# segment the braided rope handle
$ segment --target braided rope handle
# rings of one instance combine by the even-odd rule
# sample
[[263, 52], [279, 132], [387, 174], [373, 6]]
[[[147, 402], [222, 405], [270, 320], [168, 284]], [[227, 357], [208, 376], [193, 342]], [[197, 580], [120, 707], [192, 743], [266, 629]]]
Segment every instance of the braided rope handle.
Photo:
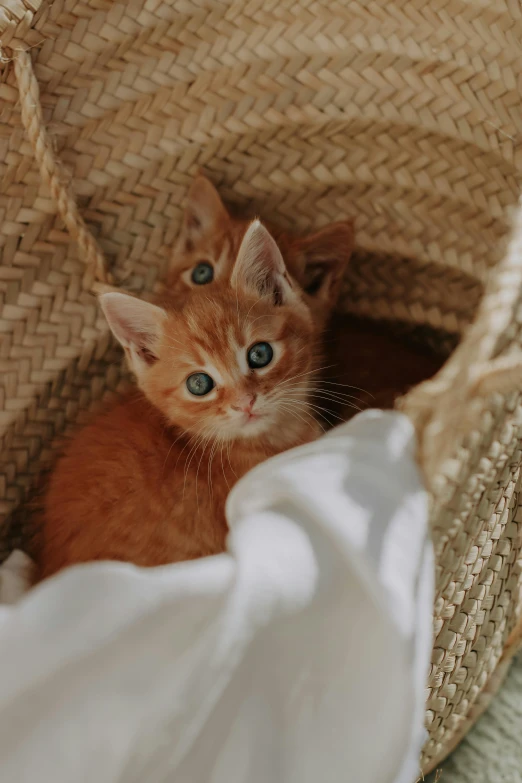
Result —
[[106, 288], [112, 283], [104, 256], [95, 239], [88, 229], [78, 210], [75, 200], [63, 181], [62, 169], [54, 153], [51, 141], [44, 124], [38, 83], [35, 77], [31, 57], [23, 45], [12, 43], [14, 54], [13, 63], [20, 96], [21, 115], [24, 126], [43, 180], [47, 184], [58, 211], [71, 237], [78, 245], [81, 256], [85, 261], [90, 274], [86, 275], [87, 287], [93, 289], [92, 276]]
[[518, 390], [522, 391], [522, 351], [497, 357], [499, 341], [513, 320], [522, 290], [522, 200], [514, 221], [512, 237], [506, 254], [492, 276], [479, 308], [477, 316], [461, 343], [436, 377], [416, 387], [400, 403], [398, 407], [412, 419], [416, 427], [419, 445], [418, 458], [428, 487], [433, 488], [446, 460], [454, 454], [457, 447], [472, 430], [476, 428], [487, 398], [494, 394], [506, 395]]

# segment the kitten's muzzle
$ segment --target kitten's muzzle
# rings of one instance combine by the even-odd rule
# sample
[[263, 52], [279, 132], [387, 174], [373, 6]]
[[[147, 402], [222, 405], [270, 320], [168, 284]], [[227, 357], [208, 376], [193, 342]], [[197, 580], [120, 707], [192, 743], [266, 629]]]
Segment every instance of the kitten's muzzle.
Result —
[[230, 406], [232, 410], [240, 412], [246, 414], [250, 418], [254, 417], [253, 409], [257, 396], [255, 393], [241, 395], [236, 401], [236, 404]]

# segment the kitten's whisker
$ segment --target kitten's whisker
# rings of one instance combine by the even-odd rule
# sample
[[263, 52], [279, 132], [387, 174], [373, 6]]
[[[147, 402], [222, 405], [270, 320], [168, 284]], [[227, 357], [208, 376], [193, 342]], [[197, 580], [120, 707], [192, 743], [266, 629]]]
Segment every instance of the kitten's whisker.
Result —
[[323, 413], [319, 414], [326, 417], [326, 415], [331, 416], [337, 419], [342, 422], [346, 421], [341, 417], [325, 408], [321, 406], [316, 405], [309, 402], [303, 402], [299, 400], [295, 400], [287, 398], [291, 403], [307, 406], [315, 410]]
[[362, 392], [374, 398], [374, 395], [368, 391], [360, 387], [348, 384], [339, 383], [335, 383], [327, 380], [323, 380], [320, 382], [324, 385], [340, 386], [348, 388]]
[[[315, 392], [310, 395], [312, 399], [321, 399], [343, 405], [350, 405], [355, 407], [357, 402], [363, 402], [356, 398], [350, 399], [345, 399], [334, 396], [324, 392]], [[365, 406], [368, 407], [368, 405]]]
[[[324, 401], [331, 402], [340, 402], [338, 401], [333, 399], [325, 396], [324, 397], [319, 395], [314, 395], [315, 398], [319, 399], [323, 399]], [[306, 401], [302, 400], [295, 400], [301, 403], [299, 404], [308, 404], [312, 406], [316, 403], [309, 402], [307, 399]], [[354, 403], [352, 402], [347, 402], [341, 401], [344, 405], [348, 405], [355, 408], [356, 407]]]
[[230, 455], [231, 442], [230, 439], [227, 443], [227, 456], [230, 468], [233, 474], [236, 478], [237, 479], [238, 477], [232, 465]]
[[223, 460], [223, 451], [225, 443], [225, 442], [222, 438], [221, 442], [221, 446], [220, 455], [222, 471], [225, 482], [226, 482], [228, 491], [230, 491], [230, 485], [226, 476]]
[[310, 371], [292, 376], [292, 377], [287, 379], [278, 385], [278, 389], [290, 382], [299, 378], [307, 376], [316, 373], [320, 372], [322, 370], [327, 369], [335, 365], [330, 365], [328, 366], [322, 367], [310, 370]]
[[338, 397], [323, 391], [324, 392], [315, 392], [310, 395], [312, 398], [323, 399], [342, 404], [349, 404], [354, 405], [357, 403], [362, 403], [363, 401], [355, 397], [351, 398], [346, 398]]
[[211, 434], [206, 437], [206, 438], [204, 443], [201, 448], [201, 453], [196, 472], [195, 486], [197, 507], [198, 517], [200, 512], [199, 504], [198, 483], [198, 479], [201, 463], [206, 452], [206, 449], [211, 437]]
[[[343, 409], [348, 408], [361, 412], [365, 409], [358, 406], [351, 402], [343, 403]], [[329, 409], [323, 409], [328, 411], [328, 414], [335, 417], [341, 421], [345, 422], [347, 420], [342, 416], [336, 414], [328, 408]], [[330, 402], [332, 401], [327, 398], [324, 398], [325, 401]]]
[[306, 420], [302, 418], [301, 413], [306, 416], [317, 424], [323, 433], [325, 432], [325, 429], [320, 422], [309, 409], [309, 406], [305, 406], [299, 413], [294, 408], [297, 407], [290, 402], [286, 403], [279, 403], [279, 407], [297, 417], [307, 425]]
[[340, 392], [333, 391], [328, 389], [323, 389], [318, 386], [313, 386], [304, 385], [300, 386], [289, 386], [287, 390], [301, 391], [305, 391], [314, 394], [317, 392], [326, 393], [337, 396], [340, 400], [347, 399], [359, 400], [359, 397], [355, 395], [348, 395], [344, 393]]
[[236, 284], [235, 289], [236, 302], [237, 320], [237, 324], [239, 329], [241, 329], [240, 319], [239, 308], [239, 303], [238, 288]]
[[173, 447], [177, 443], [184, 433], [181, 430], [178, 436], [172, 443], [169, 449], [163, 465], [162, 472], [162, 478], [163, 478], [167, 462]]
[[209, 493], [211, 498], [213, 498], [213, 492], [212, 473], [211, 469], [214, 456], [218, 444], [217, 433], [217, 428], [215, 428], [213, 434], [214, 438], [211, 449], [210, 456], [207, 467], [207, 481], [209, 488]]
[[[294, 410], [291, 405], [288, 405], [284, 403], [279, 403], [278, 407], [282, 410], [285, 410], [296, 418], [303, 422], [307, 426], [309, 426], [305, 418]], [[302, 411], [311, 418], [314, 418], [309, 411]]]
[[[213, 498], [213, 477], [211, 469], [214, 458], [217, 454], [220, 443], [222, 443], [222, 438], [219, 436], [217, 436], [215, 442], [215, 448], [211, 455], [211, 459], [209, 471], [210, 471], [210, 490], [211, 498]], [[227, 485], [228, 487], [228, 482]]]
[[[337, 398], [340, 400], [346, 400], [353, 399], [351, 400], [361, 401], [359, 395], [350, 395], [343, 392], [327, 388], [323, 388], [322, 383], [319, 385], [313, 385], [310, 383], [305, 383], [299, 384], [295, 383], [285, 388], [285, 392], [291, 390], [305, 392], [312, 394], [320, 393], [323, 394], [327, 394]], [[281, 387], [283, 384], [278, 384], [277, 389]]]
[[[370, 406], [358, 397], [349, 395], [344, 395], [340, 396], [336, 393], [321, 389], [318, 391], [311, 391], [309, 395], [312, 399], [321, 399], [344, 405], [348, 405], [357, 409], [356, 403], [361, 403], [367, 408]], [[284, 391], [293, 391], [291, 388]]]
[[185, 464], [184, 479], [183, 490], [183, 494], [182, 499], [184, 499], [186, 486], [186, 481], [191, 462], [199, 446], [203, 443], [204, 439], [204, 435], [199, 435], [194, 446], [191, 449], [186, 459]]
[[[199, 435], [195, 435], [195, 440], [188, 453], [185, 460], [185, 468], [187, 468], [187, 461], [191, 456], [191, 455], [201, 441], [203, 436]], [[186, 471], [185, 473], [185, 478], [186, 476]]]
[[178, 455], [175, 466], [174, 470], [178, 469], [177, 468], [178, 463], [181, 456], [185, 450], [193, 441], [196, 436], [197, 435], [194, 435], [190, 436], [183, 448]]
[[309, 351], [311, 346], [307, 344], [306, 344], [300, 348], [299, 351], [296, 352], [295, 357], [299, 356], [303, 351], [308, 349]]

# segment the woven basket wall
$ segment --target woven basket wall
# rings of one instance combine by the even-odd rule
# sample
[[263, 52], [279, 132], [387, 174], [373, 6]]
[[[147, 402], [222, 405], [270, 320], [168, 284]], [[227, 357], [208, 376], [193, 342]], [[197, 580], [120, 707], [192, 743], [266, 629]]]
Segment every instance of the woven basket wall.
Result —
[[419, 460], [432, 495], [432, 528], [438, 560], [433, 659], [427, 695], [427, 741], [421, 766], [429, 770], [454, 746], [493, 694], [516, 646], [521, 590], [522, 513], [518, 505], [521, 478], [522, 374], [518, 351], [521, 341], [522, 217], [516, 218], [522, 170], [522, 11], [518, 2], [503, 0], [135, 0], [111, 3], [106, 0], [0, 0], [0, 303], [0, 530], [4, 556], [25, 531], [8, 524], [51, 457], [56, 438], [99, 398], [123, 384], [120, 355], [114, 348], [91, 292], [98, 278], [134, 291], [151, 290], [167, 266], [188, 184], [200, 165], [205, 168], [228, 201], [250, 207], [278, 223], [304, 229], [353, 214], [356, 219], [358, 249], [346, 285], [345, 308], [351, 312], [435, 331], [443, 345], [464, 337], [437, 378], [413, 391], [402, 404], [419, 431]]

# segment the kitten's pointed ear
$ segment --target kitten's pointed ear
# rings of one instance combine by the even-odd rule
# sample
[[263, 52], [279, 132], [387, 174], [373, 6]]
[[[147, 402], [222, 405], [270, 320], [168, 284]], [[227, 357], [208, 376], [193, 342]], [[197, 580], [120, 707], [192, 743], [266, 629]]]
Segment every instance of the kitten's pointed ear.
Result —
[[194, 249], [201, 240], [207, 238], [228, 223], [229, 215], [214, 185], [204, 176], [200, 174], [195, 179], [190, 188], [185, 209], [181, 234], [181, 240], [185, 250], [189, 252]]
[[331, 224], [314, 233], [296, 241], [291, 251], [293, 260], [298, 271], [298, 278], [304, 290], [311, 296], [330, 308], [335, 306], [341, 287], [341, 281], [351, 256], [354, 244], [354, 230], [352, 221], [344, 221]]
[[277, 244], [269, 232], [257, 219], [250, 224], [241, 244], [231, 277], [231, 283], [233, 287], [241, 285], [259, 296], [272, 296], [275, 305], [284, 304], [297, 297], [286, 268], [284, 260]]
[[166, 312], [161, 308], [128, 295], [116, 292], [111, 292], [100, 296], [101, 307], [113, 334], [124, 348], [130, 368], [138, 377], [149, 367], [157, 361], [156, 351], [161, 337], [163, 324], [167, 316]]

